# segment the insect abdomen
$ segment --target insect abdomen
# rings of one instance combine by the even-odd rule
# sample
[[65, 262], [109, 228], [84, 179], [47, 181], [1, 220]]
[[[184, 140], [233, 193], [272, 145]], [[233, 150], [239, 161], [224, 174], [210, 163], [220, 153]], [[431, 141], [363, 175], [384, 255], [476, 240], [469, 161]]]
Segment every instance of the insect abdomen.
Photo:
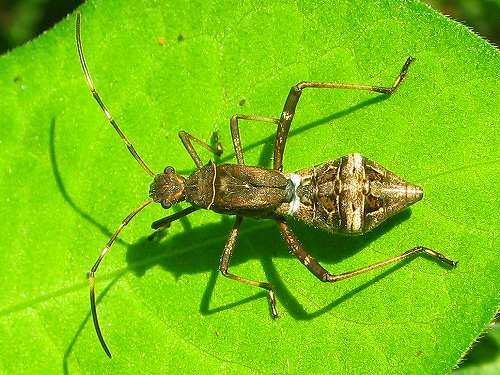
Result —
[[295, 188], [296, 199], [300, 200], [300, 204], [295, 207], [283, 205], [280, 210], [310, 225], [330, 231], [352, 235], [357, 235], [368, 231], [379, 225], [382, 221], [405, 208], [411, 204], [421, 199], [422, 191], [419, 187], [409, 184], [379, 164], [365, 158], [357, 152], [326, 163], [291, 174], [299, 177], [294, 179], [300, 181]]

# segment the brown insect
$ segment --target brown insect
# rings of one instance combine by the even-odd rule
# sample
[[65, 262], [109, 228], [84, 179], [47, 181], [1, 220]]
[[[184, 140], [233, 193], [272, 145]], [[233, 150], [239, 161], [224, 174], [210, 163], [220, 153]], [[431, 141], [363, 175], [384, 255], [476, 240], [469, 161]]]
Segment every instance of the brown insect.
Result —
[[[197, 167], [194, 173], [187, 177], [177, 174], [173, 167], [167, 166], [162, 173], [155, 174], [141, 158], [111, 116], [96, 90], [88, 70], [82, 49], [80, 33], [80, 15], [76, 16], [76, 42], [82, 69], [91, 92], [111, 124], [141, 167], [154, 179], [149, 190], [149, 199], [143, 202], [126, 217], [110, 238], [88, 275], [92, 316], [97, 334], [106, 355], [112, 357], [102, 335], [97, 316], [95, 298], [95, 275], [101, 262], [122, 230], [136, 214], [153, 202], [159, 203], [166, 209], [179, 202], [186, 201], [190, 203], [190, 207], [154, 222], [151, 227], [157, 230], [167, 227], [170, 223], [199, 209], [208, 209], [222, 214], [235, 215], [236, 219], [221, 256], [219, 269], [224, 276], [268, 291], [270, 306], [273, 317], [278, 316], [273, 288], [270, 283], [253, 280], [230, 273], [228, 267], [241, 224], [245, 217], [275, 220], [291, 251], [318, 279], [324, 282], [336, 282], [407, 258], [420, 253], [425, 253], [452, 267], [457, 263], [429, 248], [417, 246], [399, 255], [356, 270], [336, 275], [331, 274], [307, 252], [288, 226], [286, 218], [294, 218], [312, 226], [336, 233], [351, 235], [360, 235], [373, 229], [386, 219], [421, 199], [423, 195], [422, 189], [405, 181], [379, 164], [356, 153], [291, 173], [282, 172], [283, 154], [289, 130], [299, 98], [305, 88], [349, 89], [370, 91], [390, 95], [394, 93], [403, 81], [414, 58], [407, 59], [393, 85], [388, 87], [346, 83], [322, 82], [301, 82], [291, 88], [280, 117], [272, 117], [252, 115], [235, 115], [230, 120], [230, 126], [237, 164], [204, 164], [193, 146], [194, 142], [217, 155], [223, 153], [219, 142], [215, 148], [184, 131], [179, 131], [179, 137]], [[277, 128], [274, 150], [273, 169], [245, 165], [239, 130], [239, 120], [261, 121], [275, 124]]]

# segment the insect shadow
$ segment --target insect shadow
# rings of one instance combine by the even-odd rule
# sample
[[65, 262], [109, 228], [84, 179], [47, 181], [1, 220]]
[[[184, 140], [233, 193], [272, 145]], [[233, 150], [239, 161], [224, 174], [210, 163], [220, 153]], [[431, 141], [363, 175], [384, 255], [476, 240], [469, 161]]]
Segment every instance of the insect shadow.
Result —
[[[185, 274], [211, 271], [211, 276], [200, 302], [200, 312], [205, 315], [210, 315], [259, 298], [265, 298], [267, 293], [261, 292], [237, 302], [217, 307], [210, 307], [210, 300], [214, 290], [218, 274], [218, 261], [225, 242], [225, 238], [231, 227], [233, 221], [223, 215], [220, 222], [196, 228], [192, 227], [187, 218], [180, 219], [180, 223], [185, 228], [182, 233], [167, 237], [164, 241], [152, 241], [145, 237], [133, 244], [129, 244], [120, 238], [116, 240], [128, 248], [127, 253], [128, 268], [114, 277], [97, 297], [97, 303], [108, 293], [113, 285], [130, 269], [136, 276], [140, 277], [150, 268], [158, 264], [178, 277]], [[296, 319], [311, 319], [326, 312], [396, 269], [403, 266], [406, 262], [400, 263], [328, 305], [312, 313], [308, 313], [290, 292], [276, 270], [272, 262], [274, 256], [288, 257], [289, 255], [274, 222], [259, 223], [248, 219], [239, 242], [240, 247], [234, 256], [234, 262], [238, 264], [250, 259], [260, 259], [267, 278], [274, 284], [278, 298], [282, 306]], [[334, 236], [316, 229], [292, 224], [298, 235], [304, 238], [314, 254], [320, 259], [332, 264], [352, 255], [392, 227], [405, 220], [410, 216], [410, 210], [405, 211], [389, 220], [376, 230], [361, 237], [354, 238]], [[94, 226], [106, 237], [111, 236], [111, 230], [94, 218], [79, 205], [66, 188], [58, 164], [56, 154], [56, 117], [50, 123], [49, 150], [52, 170], [59, 192], [68, 205], [86, 221]], [[295, 136], [312, 128], [323, 125], [363, 108], [386, 100], [385, 95], [372, 98], [320, 119], [295, 128], [290, 131], [290, 136]], [[265, 165], [272, 157], [274, 137], [270, 136], [243, 147], [245, 152], [263, 145], [259, 159], [259, 165]], [[63, 362], [63, 373], [69, 373], [68, 360], [84, 327], [89, 322], [90, 310], [77, 328], [75, 334], [64, 353]], [[206, 238], [217, 238], [207, 249], [200, 247], [192, 251], [198, 256], [191, 256], [188, 263], [182, 254], [184, 249], [188, 248], [187, 244], [193, 243], [195, 238], [204, 243]], [[249, 240], [249, 234], [257, 232], [261, 241], [253, 246], [243, 246], [244, 242]], [[229, 153], [219, 160], [223, 162], [234, 159], [234, 153]], [[265, 244], [275, 243], [272, 253]], [[230, 149], [230, 145], [226, 145], [226, 150]]]
[[[204, 315], [211, 315], [254, 300], [267, 297], [267, 292], [259, 292], [241, 300], [222, 306], [212, 307], [210, 301], [215, 289], [218, 276], [219, 259], [226, 241], [227, 234], [231, 229], [234, 220], [223, 216], [219, 222], [196, 227], [190, 225], [188, 218], [183, 218], [183, 230], [171, 235], [167, 233], [160, 239], [145, 236], [135, 243], [127, 247], [126, 261], [129, 269], [138, 277], [142, 277], [149, 269], [158, 265], [178, 278], [183, 275], [212, 272], [200, 302], [200, 312]], [[292, 275], [280, 275], [274, 267], [273, 258], [294, 258], [289, 252], [274, 221], [247, 220], [242, 228], [232, 260], [232, 266], [256, 259], [260, 260], [267, 279], [272, 283], [278, 300], [291, 316], [298, 320], [308, 320], [323, 314], [406, 264], [407, 261], [399, 263], [324, 307], [314, 312], [307, 312], [296, 298], [287, 288], [286, 281]], [[298, 223], [293, 224], [294, 231], [318, 260], [325, 264], [332, 265], [354, 255], [393, 227], [409, 218], [411, 214], [410, 210], [406, 210], [389, 219], [378, 228], [362, 237], [334, 236], [327, 232]], [[336, 286], [321, 284], [318, 280], [318, 285], [327, 288]]]

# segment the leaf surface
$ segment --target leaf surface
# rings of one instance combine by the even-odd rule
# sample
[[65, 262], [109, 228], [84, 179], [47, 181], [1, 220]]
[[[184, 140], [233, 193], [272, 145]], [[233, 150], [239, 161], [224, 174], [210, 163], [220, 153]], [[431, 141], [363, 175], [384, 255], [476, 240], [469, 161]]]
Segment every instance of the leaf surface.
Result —
[[[460, 263], [453, 271], [423, 257], [332, 285], [322, 284], [290, 255], [273, 221], [245, 221], [230, 268], [233, 273], [275, 284], [280, 319], [271, 320], [265, 293], [217, 275], [218, 260], [234, 219], [200, 211], [173, 225], [162, 240], [148, 241], [149, 223], [169, 213], [158, 206], [145, 210], [129, 225], [99, 270], [97, 287], [102, 330], [115, 357], [110, 362], [102, 352], [89, 319], [88, 289], [85, 276], [118, 223], [147, 196], [149, 179], [134, 162], [87, 90], [74, 44], [74, 14], [38, 39], [0, 58], [0, 176], [1, 250], [0, 370], [5, 373], [196, 373], [448, 373], [491, 319], [499, 306], [500, 259], [498, 255], [500, 60], [498, 50], [463, 27], [415, 1], [334, 1], [262, 2], [104, 1], [94, 0], [82, 7], [82, 38], [90, 72], [105, 103], [145, 161], [157, 172], [169, 164], [188, 175], [195, 167], [176, 135], [181, 128], [208, 141], [214, 130], [218, 130], [225, 150], [220, 162], [234, 162], [228, 120], [235, 113], [278, 116], [290, 87], [303, 79], [391, 85], [408, 55], [417, 58], [400, 90], [390, 98], [367, 92], [310, 89], [302, 96], [286, 148], [284, 166], [289, 172], [358, 151], [426, 190], [424, 200], [364, 237], [339, 237], [297, 224], [292, 225], [307, 249], [333, 274], [348, 271], [395, 255], [420, 244], [436, 249]], [[247, 164], [271, 166], [274, 127], [264, 123], [242, 123], [241, 132]], [[200, 152], [204, 161], [213, 156]]]

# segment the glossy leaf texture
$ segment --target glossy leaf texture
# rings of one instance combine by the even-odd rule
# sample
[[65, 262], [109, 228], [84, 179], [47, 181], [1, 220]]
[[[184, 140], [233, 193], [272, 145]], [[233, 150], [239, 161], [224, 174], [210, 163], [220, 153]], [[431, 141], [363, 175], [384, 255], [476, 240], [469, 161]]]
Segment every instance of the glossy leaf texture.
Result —
[[[104, 334], [115, 357], [110, 361], [100, 349], [90, 317], [86, 273], [123, 217], [147, 197], [150, 179], [134, 162], [89, 93], [80, 68], [75, 44], [74, 13], [44, 35], [0, 58], [0, 207], [1, 219], [0, 372], [7, 373], [359, 373], [448, 373], [492, 319], [499, 305], [500, 266], [499, 247], [499, 180], [500, 58], [498, 50], [463, 26], [414, 1], [245, 1], [94, 1], [81, 6], [83, 44], [92, 77], [107, 106], [141, 155], [156, 172], [170, 164], [187, 176], [195, 167], [176, 135], [181, 128], [208, 141], [216, 129], [226, 150], [218, 162], [234, 162], [228, 118], [236, 113], [278, 116], [290, 87], [303, 79], [391, 85], [408, 55], [417, 58], [400, 90], [391, 97], [366, 92], [309, 89], [302, 96], [285, 151], [285, 170], [292, 171], [357, 151], [425, 189], [424, 200], [364, 237], [339, 237], [296, 223], [292, 226], [309, 251], [333, 274], [348, 271], [398, 254], [417, 245], [429, 246], [460, 262], [453, 271], [423, 257], [335, 284], [322, 284], [290, 255], [273, 221], [245, 220], [230, 269], [233, 273], [259, 280], [268, 280], [275, 285], [280, 319], [271, 319], [265, 293], [217, 275], [219, 257], [234, 219], [201, 210], [172, 225], [162, 238], [150, 239], [149, 223], [170, 213], [159, 206], [146, 209], [128, 226], [97, 274], [98, 309]], [[275, 128], [271, 124], [244, 122], [241, 130], [247, 163], [270, 167]], [[214, 157], [200, 150], [204, 161]]]

